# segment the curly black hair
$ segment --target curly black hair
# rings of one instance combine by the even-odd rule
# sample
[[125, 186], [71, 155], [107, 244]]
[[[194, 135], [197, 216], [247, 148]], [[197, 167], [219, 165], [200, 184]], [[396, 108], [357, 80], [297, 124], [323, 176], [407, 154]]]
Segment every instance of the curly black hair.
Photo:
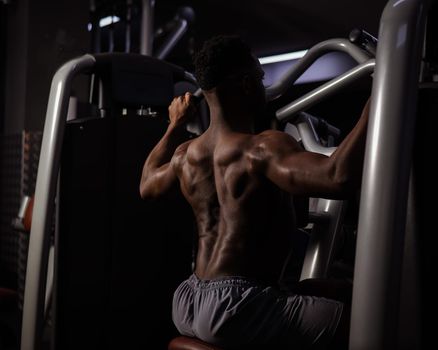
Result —
[[228, 77], [236, 74], [250, 71], [255, 68], [256, 62], [249, 46], [242, 41], [240, 37], [236, 36], [232, 36], [218, 35], [204, 42], [202, 49], [197, 52], [194, 57], [195, 76], [200, 87], [204, 90], [209, 90], [217, 86], [221, 83]]

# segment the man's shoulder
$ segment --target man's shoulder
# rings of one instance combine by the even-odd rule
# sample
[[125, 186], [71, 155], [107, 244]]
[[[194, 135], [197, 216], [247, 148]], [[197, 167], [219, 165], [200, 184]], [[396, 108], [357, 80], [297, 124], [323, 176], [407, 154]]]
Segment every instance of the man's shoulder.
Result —
[[268, 129], [270, 130], [265, 130], [255, 136], [255, 137], [262, 138], [280, 137], [289, 136], [286, 133], [278, 130]]
[[185, 154], [187, 152], [188, 148], [190, 145], [195, 139], [191, 139], [184, 142], [177, 147], [174, 153], [177, 157], [178, 154], [179, 156]]
[[284, 132], [276, 130], [266, 130], [254, 136], [253, 141], [253, 147], [257, 149], [258, 148], [267, 148], [288, 147], [299, 148], [298, 142], [290, 135]]
[[187, 141], [186, 141], [178, 146], [174, 152], [172, 159], [172, 163], [175, 165], [181, 165], [182, 161], [184, 160], [187, 153], [187, 151], [194, 139], [192, 139]]
[[301, 150], [300, 146], [294, 138], [288, 134], [277, 130], [267, 130], [253, 136], [251, 144], [246, 153], [246, 158], [249, 162], [251, 169], [256, 170], [264, 169], [268, 162], [274, 158], [284, 155], [293, 153]]

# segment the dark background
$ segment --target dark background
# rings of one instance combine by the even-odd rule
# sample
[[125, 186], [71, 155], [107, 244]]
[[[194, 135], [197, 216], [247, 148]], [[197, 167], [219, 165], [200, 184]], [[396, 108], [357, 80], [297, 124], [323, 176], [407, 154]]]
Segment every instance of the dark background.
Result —
[[325, 39], [336, 37], [346, 37], [351, 29], [358, 27], [364, 29], [377, 36], [381, 13], [387, 1], [383, 0], [359, 0], [355, 1], [345, 0], [328, 1], [324, 0], [308, 0], [304, 1], [290, 0], [259, 0], [255, 1], [247, 0], [212, 0], [208, 1], [198, 0], [185, 1], [179, 0], [156, 1], [157, 22], [161, 22], [171, 15], [179, 6], [190, 6], [195, 10], [196, 18], [194, 25], [194, 35], [196, 43], [202, 42], [206, 38], [218, 34], [239, 34], [250, 44], [256, 54], [260, 56], [305, 49]]
[[[180, 7], [189, 5], [194, 11], [194, 19], [188, 32], [166, 60], [190, 69], [192, 51], [199, 47], [205, 39], [218, 34], [238, 34], [251, 46], [257, 56], [263, 56], [305, 49], [325, 39], [337, 37], [346, 37], [353, 28], [361, 28], [377, 36], [380, 17], [386, 1], [376, 0], [340, 0], [334, 1], [312, 0], [303, 1], [281, 0], [238, 1], [220, 0], [155, 0], [154, 25], [155, 31], [172, 20]], [[93, 51], [93, 38], [87, 27], [92, 18], [89, 0], [1, 0], [0, 8], [0, 129], [7, 133], [23, 130], [42, 130], [51, 78], [61, 64], [74, 57]], [[95, 15], [102, 17], [109, 15], [116, 15], [124, 19], [126, 15], [126, 0], [99, 0], [95, 2]], [[138, 52], [141, 1], [133, 0], [132, 23], [132, 52]], [[124, 25], [122, 21], [113, 27], [115, 42], [115, 51], [123, 51]], [[108, 28], [104, 28], [101, 33], [102, 51], [107, 49]], [[162, 41], [161, 37], [155, 41], [156, 48]]]

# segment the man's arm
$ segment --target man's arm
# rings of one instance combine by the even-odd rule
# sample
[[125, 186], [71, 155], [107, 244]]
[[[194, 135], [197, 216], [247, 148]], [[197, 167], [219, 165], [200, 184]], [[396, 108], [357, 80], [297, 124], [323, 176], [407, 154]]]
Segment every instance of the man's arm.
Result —
[[329, 157], [319, 154], [303, 150], [293, 138], [284, 133], [270, 131], [260, 134], [260, 140], [257, 145], [254, 160], [265, 176], [282, 189], [292, 194], [328, 198], [343, 198], [359, 187], [361, 178], [370, 101], [368, 100], [357, 123], [353, 129], [337, 148], [335, 152]]
[[143, 199], [150, 198], [155, 198], [163, 194], [171, 188], [177, 180], [177, 176], [174, 167], [174, 153], [178, 146], [184, 141], [183, 137], [185, 133], [184, 125], [193, 115], [195, 109], [192, 100], [191, 94], [187, 93], [174, 99], [169, 107], [169, 116], [170, 122], [167, 130], [165, 134], [162, 138], [149, 154], [145, 162], [142, 173], [140, 184], [140, 194]]

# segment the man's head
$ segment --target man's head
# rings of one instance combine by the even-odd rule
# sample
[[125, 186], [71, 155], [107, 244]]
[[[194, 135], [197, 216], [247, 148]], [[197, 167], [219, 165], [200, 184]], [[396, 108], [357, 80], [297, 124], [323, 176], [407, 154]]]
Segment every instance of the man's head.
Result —
[[238, 36], [216, 36], [205, 42], [201, 50], [196, 54], [194, 59], [195, 69], [195, 75], [198, 83], [202, 90], [209, 90], [225, 84], [230, 84], [242, 82], [246, 76], [254, 80], [255, 84], [261, 84], [263, 76], [263, 72], [257, 59], [253, 56], [249, 47]]

